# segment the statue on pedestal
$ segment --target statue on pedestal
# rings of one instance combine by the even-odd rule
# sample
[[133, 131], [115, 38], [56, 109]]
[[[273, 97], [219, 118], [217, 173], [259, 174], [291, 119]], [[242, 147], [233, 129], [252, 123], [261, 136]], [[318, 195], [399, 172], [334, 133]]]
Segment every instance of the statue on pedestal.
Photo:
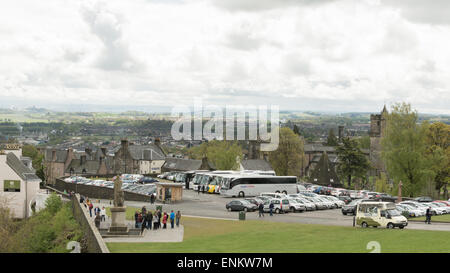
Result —
[[114, 181], [114, 207], [123, 207], [124, 205], [124, 193], [122, 189], [122, 181], [119, 175], [117, 175]]

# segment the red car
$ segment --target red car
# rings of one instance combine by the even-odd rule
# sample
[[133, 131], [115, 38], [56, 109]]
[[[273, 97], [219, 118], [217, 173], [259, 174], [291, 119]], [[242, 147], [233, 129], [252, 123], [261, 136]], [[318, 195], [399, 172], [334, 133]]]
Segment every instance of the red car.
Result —
[[432, 201], [435, 202], [442, 203], [449, 207], [450, 207], [450, 202], [448, 201], [438, 200], [434, 200], [436, 201]]

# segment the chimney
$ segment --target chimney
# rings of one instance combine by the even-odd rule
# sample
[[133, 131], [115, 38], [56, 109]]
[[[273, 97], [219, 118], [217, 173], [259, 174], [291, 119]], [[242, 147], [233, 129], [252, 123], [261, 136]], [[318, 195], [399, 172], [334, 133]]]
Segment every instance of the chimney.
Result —
[[57, 158], [56, 157], [56, 150], [52, 150], [52, 161], [55, 162]]
[[73, 149], [72, 148], [68, 148], [67, 153], [67, 160], [70, 160], [73, 156]]
[[122, 140], [121, 141], [121, 145], [123, 149], [126, 149], [128, 146], [128, 140], [124, 139]]
[[81, 155], [80, 160], [80, 165], [84, 165], [86, 162], [86, 155]]

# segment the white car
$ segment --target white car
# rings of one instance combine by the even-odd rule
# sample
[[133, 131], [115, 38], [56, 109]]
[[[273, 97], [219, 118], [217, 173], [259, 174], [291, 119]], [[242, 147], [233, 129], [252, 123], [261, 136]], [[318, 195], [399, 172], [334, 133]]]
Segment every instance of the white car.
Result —
[[293, 212], [302, 212], [306, 210], [306, 206], [302, 203], [296, 201], [296, 199], [292, 198], [287, 198], [287, 199], [289, 202], [290, 211]]
[[325, 204], [325, 206], [329, 209], [337, 208], [336, 207], [337, 205], [329, 200], [325, 198], [322, 196], [316, 198], [320, 200]]
[[333, 196], [323, 196], [323, 198], [327, 199], [332, 202], [338, 207], [336, 208], [343, 208], [341, 207], [345, 205], [345, 202]]
[[307, 212], [308, 211], [316, 210], [316, 208], [315, 204], [303, 198], [294, 198], [297, 202], [303, 204], [305, 207]]
[[444, 210], [445, 208], [445, 213], [450, 213], [450, 206], [448, 206], [444, 203], [437, 202], [433, 202], [433, 204], [437, 204], [436, 205], [443, 208]]
[[290, 209], [289, 205], [289, 201], [287, 199], [273, 198], [274, 199], [266, 200], [264, 203], [264, 211], [266, 212], [270, 212], [270, 207], [269, 207], [271, 203], [274, 204], [273, 212], [278, 214], [284, 212], [288, 212]]
[[435, 203], [424, 203], [425, 205], [430, 206], [436, 211], [437, 215], [442, 215], [447, 213], [447, 209], [444, 207], [442, 207], [438, 205]]

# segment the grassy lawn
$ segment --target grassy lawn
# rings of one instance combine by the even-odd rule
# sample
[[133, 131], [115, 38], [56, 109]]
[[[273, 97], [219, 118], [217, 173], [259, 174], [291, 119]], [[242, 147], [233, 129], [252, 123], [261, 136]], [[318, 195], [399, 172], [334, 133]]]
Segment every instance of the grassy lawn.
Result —
[[440, 231], [402, 230], [397, 229], [391, 230], [370, 228], [366, 229], [347, 227], [300, 224], [296, 223], [277, 223], [253, 220], [241, 221], [232, 221], [182, 217], [181, 222], [185, 227], [184, 241], [180, 243], [107, 243], [111, 252], [143, 252], [147, 253], [172, 252], [180, 253], [187, 252], [201, 253], [210, 252], [216, 253], [225, 252], [256, 252], [265, 253], [304, 252], [319, 253], [326, 252], [330, 253], [353, 252], [370, 252], [366, 248], [368, 241], [378, 241], [381, 245], [381, 252], [450, 252], [450, 232]]
[[[450, 224], [450, 214], [447, 214], [445, 215], [432, 216], [431, 218], [431, 222], [435, 221], [444, 222], [449, 222]], [[407, 219], [410, 221], [419, 221], [424, 222], [426, 218], [425, 216], [421, 217]]]

